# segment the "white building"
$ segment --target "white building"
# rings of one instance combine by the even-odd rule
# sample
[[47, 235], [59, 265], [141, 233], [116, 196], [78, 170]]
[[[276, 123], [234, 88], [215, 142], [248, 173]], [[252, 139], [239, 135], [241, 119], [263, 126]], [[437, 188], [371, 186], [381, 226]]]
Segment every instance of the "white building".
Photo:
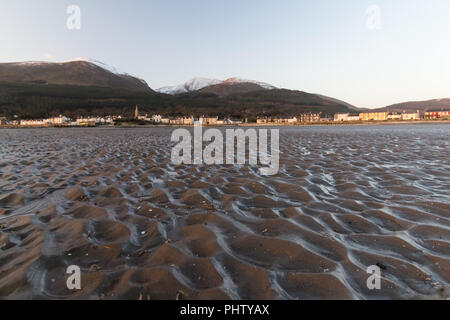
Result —
[[350, 115], [347, 117], [347, 121], [358, 121], [360, 120], [359, 115], [360, 114], [355, 114], [357, 115]]
[[395, 112], [391, 113], [389, 113], [388, 116], [388, 120], [401, 120], [402, 118], [402, 114]]
[[347, 121], [360, 121], [359, 114], [340, 113], [339, 113], [334, 115], [334, 121], [338, 122]]
[[403, 113], [401, 119], [404, 120], [420, 120], [420, 113], [418, 112], [414, 113]]
[[59, 117], [55, 117], [42, 120], [44, 121], [44, 124], [55, 125], [61, 125], [65, 123], [70, 122], [71, 119], [61, 115]]
[[348, 121], [348, 119], [349, 113], [338, 113], [334, 115], [334, 121]]
[[20, 120], [20, 126], [43, 126], [45, 125], [44, 120]]
[[162, 116], [160, 115], [153, 115], [152, 117], [152, 121], [155, 123], [161, 123], [162, 121]]

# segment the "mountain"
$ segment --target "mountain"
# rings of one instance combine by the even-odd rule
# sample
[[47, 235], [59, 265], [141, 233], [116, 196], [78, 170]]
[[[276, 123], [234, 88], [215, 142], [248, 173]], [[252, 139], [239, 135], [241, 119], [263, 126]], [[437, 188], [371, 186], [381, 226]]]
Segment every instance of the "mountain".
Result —
[[384, 112], [386, 111], [391, 112], [398, 112], [409, 111], [414, 112], [418, 110], [423, 111], [439, 109], [450, 109], [450, 101], [449, 97], [444, 99], [437, 99], [422, 101], [413, 101], [395, 104], [382, 108], [375, 109], [375, 111]]
[[79, 60], [60, 63], [32, 62], [0, 64], [0, 116], [12, 117], [16, 115], [20, 118], [42, 118], [62, 114], [74, 118], [79, 116], [119, 114], [131, 117], [137, 104], [141, 112], [173, 116], [190, 115], [211, 115], [254, 118], [258, 116], [268, 116], [297, 115], [303, 112], [322, 112], [328, 114], [339, 112], [352, 112], [352, 106], [340, 100], [295, 90], [279, 89], [266, 83], [236, 78], [221, 80], [198, 78], [189, 81], [182, 85], [154, 91], [142, 80], [119, 72], [112, 68], [97, 62]]
[[39, 118], [63, 114], [74, 117], [80, 115], [122, 113], [126, 112], [130, 105], [135, 105], [141, 103], [160, 104], [162, 98], [149, 87], [145, 81], [129, 75], [118, 72], [113, 68], [101, 63], [93, 61], [87, 61], [83, 59], [58, 63], [42, 62], [0, 63], [0, 116], [11, 116], [16, 115], [27, 118]]
[[248, 114], [267, 115], [297, 115], [306, 112], [321, 112], [325, 114], [331, 114], [341, 112], [350, 112], [352, 111], [346, 104], [326, 99], [319, 95], [296, 90], [280, 89], [274, 89], [270, 90], [262, 90], [232, 94], [226, 97], [227, 100], [240, 105], [242, 111]]
[[116, 73], [106, 69], [105, 67], [90, 61], [79, 60], [59, 63], [43, 62], [0, 63], [0, 82], [48, 85], [46, 84], [81, 86], [93, 86], [136, 91], [152, 91], [145, 81], [129, 75]]
[[231, 84], [250, 83], [256, 84], [264, 89], [269, 90], [278, 89], [274, 86], [263, 82], [257, 81], [244, 79], [238, 78], [234, 77], [236, 78], [230, 78], [226, 80], [222, 81], [222, 84]]
[[262, 90], [234, 93], [224, 96], [217, 95], [216, 93], [202, 92], [203, 90], [173, 96], [169, 96], [176, 105], [165, 110], [165, 113], [180, 114], [229, 116], [253, 119], [258, 116], [292, 116], [307, 112], [322, 112], [325, 114], [331, 114], [341, 112], [351, 112], [351, 110], [345, 105], [324, 99], [317, 95], [299, 91], [283, 89], [275, 89], [271, 90]]
[[155, 90], [158, 91], [156, 92], [173, 95], [179, 94], [196, 91], [201, 89], [205, 87], [217, 84], [221, 82], [220, 80], [211, 79], [207, 78], [194, 78], [180, 85], [163, 87]]
[[245, 82], [243, 83], [223, 83], [206, 87], [200, 90], [199, 92], [216, 94], [217, 96], [224, 97], [229, 96], [233, 94], [249, 92], [255, 91], [268, 90], [254, 83]]
[[[271, 90], [277, 88], [267, 83], [237, 78], [232, 78], [225, 80], [221, 80], [205, 78], [195, 78], [190, 80], [183, 84], [174, 86], [163, 87], [156, 90], [158, 92], [167, 94], [174, 95], [192, 92], [201, 90], [208, 87], [219, 86], [211, 89], [213, 90], [203, 90], [203, 92], [213, 92], [211, 93], [220, 92], [233, 92], [237, 92], [233, 88], [239, 92], [246, 91], [242, 85], [243, 84], [251, 84], [256, 85], [250, 88], [257, 90]], [[226, 87], [222, 90], [220, 86]]]

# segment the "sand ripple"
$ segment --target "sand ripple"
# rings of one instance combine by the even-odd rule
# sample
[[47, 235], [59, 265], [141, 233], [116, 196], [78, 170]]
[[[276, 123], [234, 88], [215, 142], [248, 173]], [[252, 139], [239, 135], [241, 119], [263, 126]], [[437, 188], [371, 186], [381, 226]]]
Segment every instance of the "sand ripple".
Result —
[[[450, 294], [450, 127], [446, 125], [406, 125], [402, 126], [361, 126], [281, 128], [280, 174], [270, 177], [261, 177], [254, 166], [173, 166], [170, 161], [170, 128], [0, 130], [0, 298], [55, 299], [371, 299], [449, 298]], [[66, 267], [77, 264], [82, 270], [82, 291], [69, 291], [66, 286]], [[370, 291], [366, 285], [366, 267], [377, 264], [382, 270], [382, 290]]]

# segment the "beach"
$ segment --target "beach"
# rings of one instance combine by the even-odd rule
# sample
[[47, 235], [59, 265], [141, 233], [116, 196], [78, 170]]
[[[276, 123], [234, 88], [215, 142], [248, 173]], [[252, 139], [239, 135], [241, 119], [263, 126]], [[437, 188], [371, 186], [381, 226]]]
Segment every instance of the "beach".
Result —
[[[184, 299], [289, 299], [449, 299], [450, 292], [450, 124], [431, 124], [280, 127], [280, 145], [279, 174], [261, 177], [256, 166], [242, 165], [172, 165], [171, 160], [171, 127], [129, 128], [57, 128], [0, 130], [0, 299]], [[367, 286], [367, 268], [372, 265], [380, 266], [382, 275], [381, 290], [370, 290]], [[66, 269], [72, 264], [81, 268], [81, 290], [68, 290]]]

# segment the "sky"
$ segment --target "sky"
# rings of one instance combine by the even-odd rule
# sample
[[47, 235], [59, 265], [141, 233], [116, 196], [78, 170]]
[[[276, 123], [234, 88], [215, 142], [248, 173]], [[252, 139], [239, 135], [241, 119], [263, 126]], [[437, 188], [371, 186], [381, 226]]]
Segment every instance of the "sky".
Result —
[[[97, 60], [144, 79], [154, 89], [165, 86], [181, 84], [194, 77], [224, 79], [236, 77], [267, 82], [278, 87], [318, 93], [340, 99], [359, 107], [375, 108], [401, 102], [450, 97], [450, 0], [444, 0], [313, 0], [104, 0], [16, 0], [12, 1], [0, 0], [0, 62], [33, 61], [64, 61], [80, 57]], [[69, 5], [76, 5], [80, 10], [79, 28], [67, 28], [74, 25], [74, 12], [67, 12]]]

